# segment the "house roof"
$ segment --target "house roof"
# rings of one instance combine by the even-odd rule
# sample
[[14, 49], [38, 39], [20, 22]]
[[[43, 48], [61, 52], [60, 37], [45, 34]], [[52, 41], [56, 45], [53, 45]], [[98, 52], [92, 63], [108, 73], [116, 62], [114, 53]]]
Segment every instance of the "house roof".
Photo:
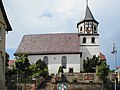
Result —
[[116, 70], [114, 71], [116, 72], [120, 72], [120, 68]]
[[0, 0], [0, 8], [2, 12], [6, 25], [7, 23], [7, 27], [6, 31], [12, 31], [12, 28], [7, 17], [5, 10], [3, 5], [2, 0]]
[[106, 61], [106, 59], [105, 55], [100, 52], [100, 61]]
[[63, 33], [59, 34], [38, 34], [28, 35], [24, 35], [24, 36], [15, 53], [16, 54], [18, 54], [20, 52], [26, 52], [28, 54], [50, 54], [54, 53], [52, 54], [57, 53], [79, 53], [79, 38], [77, 33]]
[[15, 60], [11, 60], [8, 62], [9, 66], [14, 64], [15, 62]]

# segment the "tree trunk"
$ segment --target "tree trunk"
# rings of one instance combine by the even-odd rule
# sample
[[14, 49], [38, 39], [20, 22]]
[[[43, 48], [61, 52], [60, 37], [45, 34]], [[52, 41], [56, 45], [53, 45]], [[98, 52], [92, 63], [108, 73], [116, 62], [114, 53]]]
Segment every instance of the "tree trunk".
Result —
[[26, 90], [26, 72], [25, 75], [25, 89], [23, 90]]
[[104, 90], [104, 81], [102, 81], [102, 90]]
[[23, 90], [26, 90], [26, 81], [25, 84], [25, 89]]

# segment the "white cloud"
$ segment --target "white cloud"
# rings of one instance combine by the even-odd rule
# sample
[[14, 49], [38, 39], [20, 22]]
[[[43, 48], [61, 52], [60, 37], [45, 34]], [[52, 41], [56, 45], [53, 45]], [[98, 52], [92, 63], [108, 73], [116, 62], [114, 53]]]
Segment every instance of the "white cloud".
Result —
[[[66, 31], [73, 32], [77, 32], [75, 31], [70, 30], [71, 27], [69, 26], [70, 22], [74, 22], [71, 20], [74, 20], [75, 22], [76, 16], [80, 15], [81, 11], [84, 8], [77, 9], [84, 4], [81, 3], [84, 1], [80, 2], [79, 0], [74, 1], [74, 0], [40, 0], [41, 1], [37, 0], [10, 0], [12, 1], [5, 0], [6, 5], [6, 9], [8, 10], [8, 14], [10, 18], [11, 23], [13, 27], [13, 32], [9, 34], [8, 35], [7, 48], [17, 48], [19, 41], [20, 43], [21, 38], [24, 34], [37, 33], [42, 33], [59, 32], [68, 32]], [[16, 36], [18, 40], [16, 42], [16, 40], [11, 43], [11, 39], [8, 38], [16, 38]], [[76, 26], [72, 25], [73, 27], [71, 28], [75, 28], [76, 31]], [[7, 7], [8, 4], [9, 7]], [[79, 10], [79, 14], [78, 12]], [[78, 3], [80, 4], [77, 4]]]

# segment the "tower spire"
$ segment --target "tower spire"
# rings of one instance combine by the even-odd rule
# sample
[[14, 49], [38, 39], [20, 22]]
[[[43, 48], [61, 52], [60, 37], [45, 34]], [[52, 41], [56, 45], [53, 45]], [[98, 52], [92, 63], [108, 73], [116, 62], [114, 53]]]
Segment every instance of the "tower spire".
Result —
[[86, 6], [88, 6], [88, 0], [86, 0]]

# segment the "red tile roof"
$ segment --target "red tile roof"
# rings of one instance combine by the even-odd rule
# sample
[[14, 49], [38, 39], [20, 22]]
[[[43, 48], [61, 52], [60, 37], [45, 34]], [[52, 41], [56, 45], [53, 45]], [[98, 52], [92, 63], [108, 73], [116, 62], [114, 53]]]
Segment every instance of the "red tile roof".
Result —
[[106, 61], [106, 59], [105, 55], [100, 52], [100, 61]]
[[38, 34], [28, 35], [24, 35], [24, 36], [15, 54], [19, 53], [20, 52], [26, 52], [28, 54], [45, 54], [60, 53], [79, 53], [79, 41], [80, 41], [77, 33], [64, 33], [60, 34]]
[[15, 60], [11, 60], [7, 63], [10, 65], [13, 65], [15, 62]]

